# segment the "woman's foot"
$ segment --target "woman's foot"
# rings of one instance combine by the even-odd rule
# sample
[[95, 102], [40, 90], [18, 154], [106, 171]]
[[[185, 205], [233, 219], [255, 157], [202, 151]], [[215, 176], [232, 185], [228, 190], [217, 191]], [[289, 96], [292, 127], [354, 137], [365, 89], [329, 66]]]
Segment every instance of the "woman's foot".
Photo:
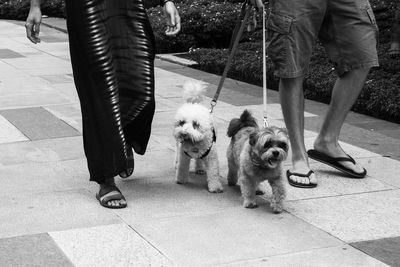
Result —
[[128, 166], [126, 170], [123, 171], [118, 175], [122, 178], [126, 178], [130, 177], [133, 173], [134, 169], [134, 159], [133, 150], [130, 146], [127, 151], [128, 161]]
[[116, 209], [124, 208], [128, 205], [124, 197], [121, 192], [117, 187], [114, 182], [114, 178], [113, 178], [100, 185], [100, 189], [98, 194], [96, 194], [96, 197], [101, 205], [107, 208]]
[[400, 57], [400, 43], [398, 42], [392, 42], [390, 47], [388, 51], [389, 55], [391, 58], [395, 58]]

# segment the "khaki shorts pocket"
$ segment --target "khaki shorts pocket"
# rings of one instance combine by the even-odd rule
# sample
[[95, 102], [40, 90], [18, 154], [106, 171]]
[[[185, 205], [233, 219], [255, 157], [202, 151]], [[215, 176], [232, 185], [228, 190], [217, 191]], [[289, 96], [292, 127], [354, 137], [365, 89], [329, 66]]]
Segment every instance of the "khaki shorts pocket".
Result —
[[369, 19], [374, 28], [377, 33], [379, 32], [379, 30], [375, 17], [373, 10], [371, 6], [369, 6], [366, 8], [366, 12]]
[[293, 22], [292, 18], [283, 15], [272, 13], [270, 13], [266, 26], [267, 30], [266, 36], [267, 53], [275, 65], [275, 69], [279, 72], [280, 69], [283, 68], [287, 61], [286, 57], [288, 52], [289, 46], [288, 34], [290, 33]]

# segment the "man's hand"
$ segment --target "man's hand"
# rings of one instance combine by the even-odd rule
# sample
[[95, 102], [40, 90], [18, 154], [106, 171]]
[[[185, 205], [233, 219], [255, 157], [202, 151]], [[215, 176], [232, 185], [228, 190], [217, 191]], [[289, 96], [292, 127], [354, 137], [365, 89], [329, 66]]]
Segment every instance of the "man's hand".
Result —
[[263, 5], [264, 5], [262, 0], [250, 0], [250, 4], [255, 7], [258, 12], [260, 9], [262, 9]]
[[29, 14], [27, 18], [25, 26], [26, 28], [26, 34], [28, 39], [32, 42], [36, 44], [41, 42], [39, 41], [41, 41], [39, 37], [40, 27], [42, 16], [41, 10], [40, 7], [31, 7]]
[[164, 12], [166, 19], [167, 28], [165, 32], [167, 36], [175, 36], [181, 29], [180, 17], [178, 12], [173, 2], [169, 1], [165, 3], [164, 8]]

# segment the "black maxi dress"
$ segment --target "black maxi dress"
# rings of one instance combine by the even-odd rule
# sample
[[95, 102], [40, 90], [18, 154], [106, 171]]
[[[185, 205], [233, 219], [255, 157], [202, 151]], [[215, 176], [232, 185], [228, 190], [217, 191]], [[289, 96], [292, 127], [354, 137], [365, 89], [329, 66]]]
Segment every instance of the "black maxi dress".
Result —
[[144, 154], [150, 137], [151, 125], [155, 109], [154, 92], [154, 37], [142, 0], [66, 0], [68, 31], [72, 66], [75, 84], [81, 104], [83, 131], [84, 150], [87, 158], [90, 180], [103, 183], [105, 179], [115, 176], [128, 168], [133, 167], [133, 159], [129, 160], [129, 151], [131, 147], [139, 154]]

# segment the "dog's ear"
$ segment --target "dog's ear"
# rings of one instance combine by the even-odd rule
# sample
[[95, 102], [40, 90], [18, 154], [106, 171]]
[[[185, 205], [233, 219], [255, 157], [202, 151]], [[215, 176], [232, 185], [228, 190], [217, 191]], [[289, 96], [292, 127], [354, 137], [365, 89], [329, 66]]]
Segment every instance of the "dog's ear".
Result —
[[250, 134], [249, 137], [249, 143], [252, 147], [253, 146], [256, 144], [258, 137], [258, 136], [256, 132], [254, 132]]
[[287, 136], [288, 136], [288, 132], [286, 128], [282, 127], [281, 129], [280, 127], [280, 131], [286, 135]]

